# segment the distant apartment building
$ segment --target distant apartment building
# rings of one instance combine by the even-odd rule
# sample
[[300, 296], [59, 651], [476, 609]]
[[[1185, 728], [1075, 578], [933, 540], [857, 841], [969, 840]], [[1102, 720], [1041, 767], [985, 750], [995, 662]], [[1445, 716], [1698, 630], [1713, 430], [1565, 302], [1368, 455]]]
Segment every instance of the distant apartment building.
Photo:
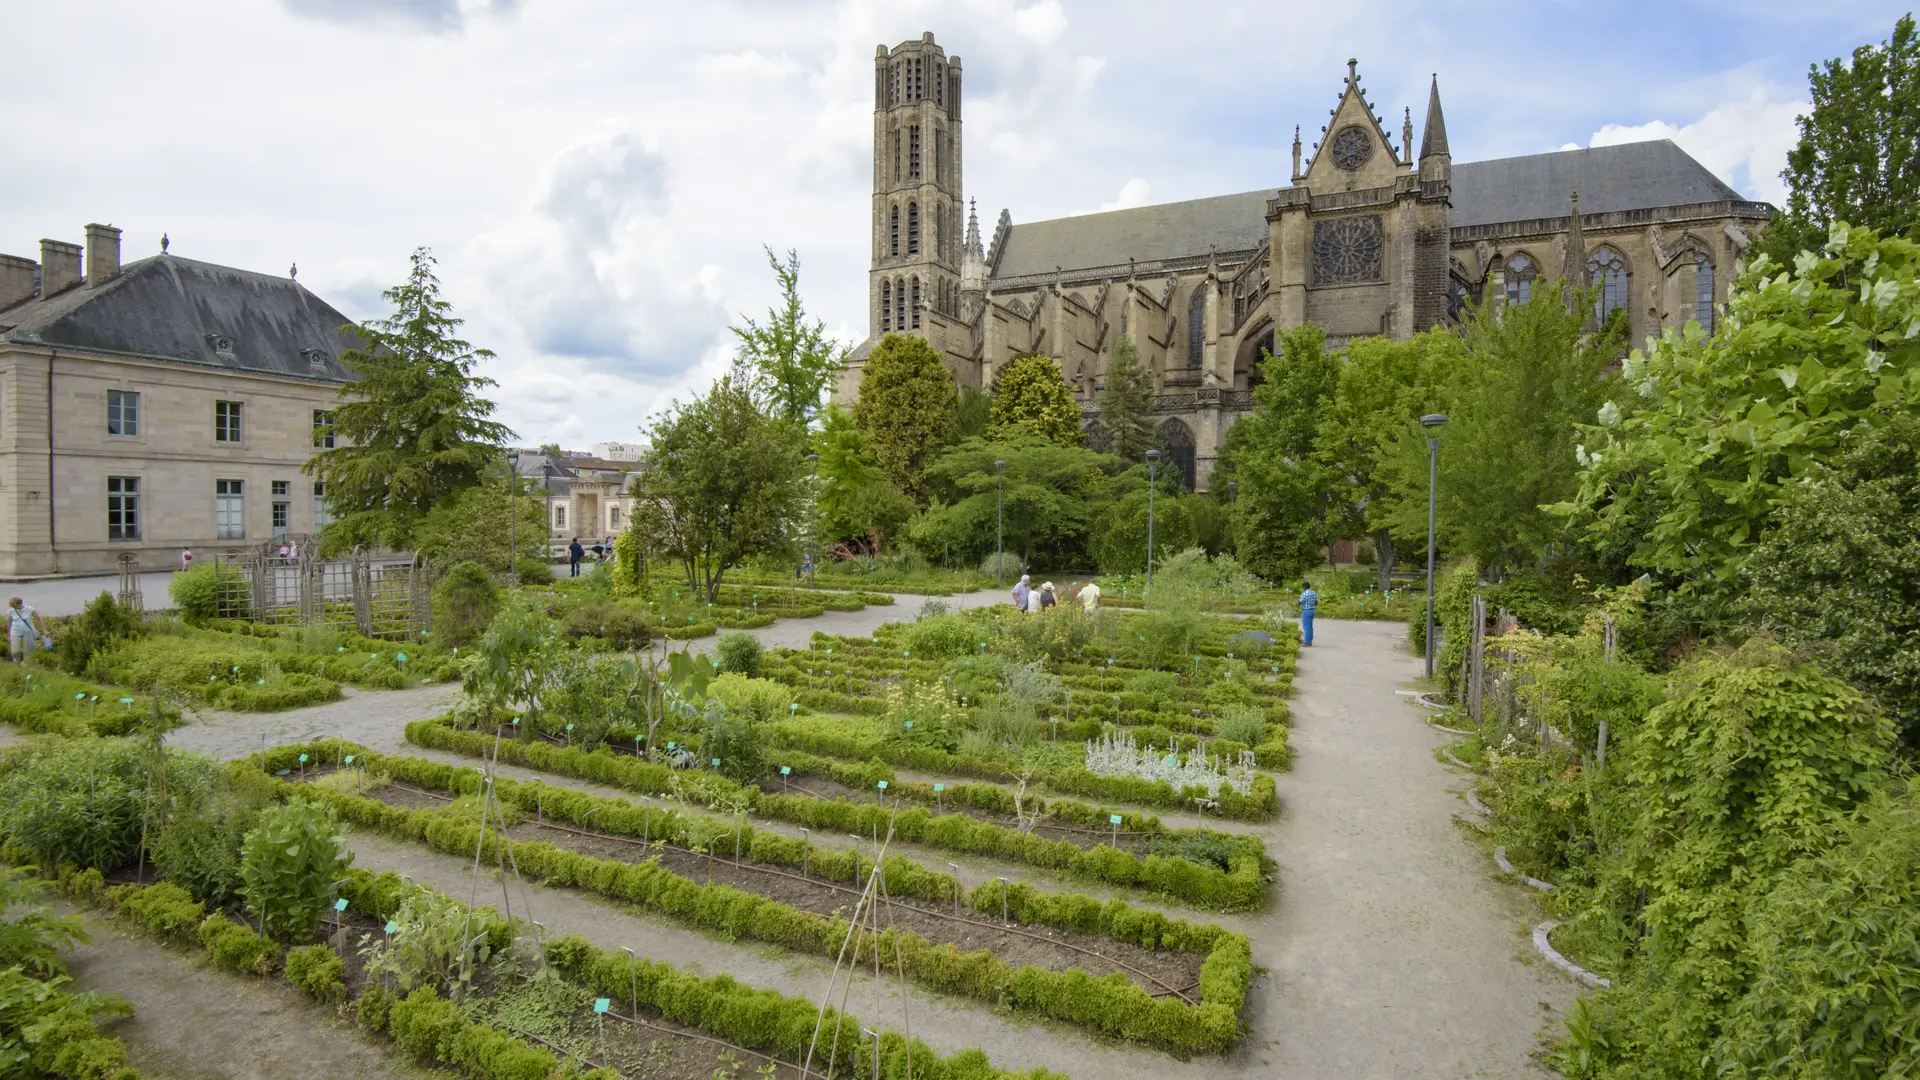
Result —
[[590, 451], [591, 457], [602, 460], [617, 462], [640, 462], [646, 449], [644, 444], [613, 442], [602, 442], [593, 444]]
[[331, 418], [342, 386], [351, 380], [339, 357], [358, 343], [344, 315], [288, 275], [267, 275], [174, 256], [166, 252], [122, 265], [119, 229], [90, 223], [84, 246], [42, 239], [39, 260], [0, 254], [0, 578], [111, 572], [126, 552], [148, 569], [175, 565], [182, 547], [197, 555], [314, 535], [329, 519], [324, 488], [300, 469], [319, 447], [331, 445]]

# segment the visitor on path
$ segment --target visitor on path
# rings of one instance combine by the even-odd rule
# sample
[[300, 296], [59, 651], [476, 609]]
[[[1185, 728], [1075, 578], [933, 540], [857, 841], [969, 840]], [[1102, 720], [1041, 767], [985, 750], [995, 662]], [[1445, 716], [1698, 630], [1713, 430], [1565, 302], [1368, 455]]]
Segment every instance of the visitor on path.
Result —
[[1313, 646], [1313, 628], [1318, 599], [1318, 594], [1313, 588], [1310, 581], [1303, 581], [1302, 590], [1299, 600], [1300, 621], [1304, 646], [1309, 647]]
[[570, 577], [579, 577], [581, 562], [584, 556], [584, 548], [576, 535], [569, 544]]
[[1012, 590], [1012, 600], [1017, 611], [1027, 612], [1031, 593], [1030, 576], [1023, 574]]
[[612, 559], [615, 553], [615, 542], [613, 537], [609, 536], [604, 539], [602, 561], [606, 561]]
[[184, 572], [192, 569], [194, 560], [194, 556], [190, 549], [183, 548], [180, 556], [181, 560], [180, 570]]
[[1095, 613], [1098, 609], [1101, 592], [1097, 582], [1090, 582], [1079, 590], [1078, 597], [1084, 611], [1089, 614]]
[[[24, 664], [27, 651], [34, 643], [42, 640], [45, 633], [45, 621], [35, 609], [24, 604], [22, 598], [16, 596], [9, 599], [9, 634], [10, 658], [16, 664]], [[47, 641], [45, 646], [51, 649], [51, 642]]]
[[1042, 611], [1055, 606], [1057, 602], [1054, 583], [1046, 582], [1040, 588], [1038, 598], [1038, 609]]
[[282, 541], [277, 550], [277, 557], [281, 560], [287, 560], [290, 556], [290, 547], [288, 543]]

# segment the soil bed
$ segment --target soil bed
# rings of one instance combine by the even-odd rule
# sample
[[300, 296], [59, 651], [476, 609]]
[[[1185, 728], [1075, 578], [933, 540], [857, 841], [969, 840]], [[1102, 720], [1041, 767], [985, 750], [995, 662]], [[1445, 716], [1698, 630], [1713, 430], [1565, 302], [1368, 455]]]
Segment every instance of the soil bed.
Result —
[[[894, 900], [882, 907], [880, 923], [911, 931], [934, 943], [951, 943], [964, 951], [987, 949], [1016, 969], [1028, 964], [1055, 971], [1078, 967], [1097, 977], [1118, 971], [1156, 996], [1179, 996], [1197, 1002], [1199, 973], [1205, 958], [1195, 952], [1149, 950], [1100, 936], [1040, 927], [1010, 927], [975, 917], [963, 907], [960, 917], [919, 901]], [[594, 857], [633, 863], [657, 856], [664, 867], [700, 883], [724, 884], [820, 915], [850, 917], [860, 894], [849, 882], [833, 882], [747, 861], [734, 862], [724, 843], [713, 858], [683, 849], [522, 820], [507, 830], [510, 840], [538, 840]], [[390, 805], [420, 809], [445, 804], [445, 798], [388, 784], [366, 794]]]

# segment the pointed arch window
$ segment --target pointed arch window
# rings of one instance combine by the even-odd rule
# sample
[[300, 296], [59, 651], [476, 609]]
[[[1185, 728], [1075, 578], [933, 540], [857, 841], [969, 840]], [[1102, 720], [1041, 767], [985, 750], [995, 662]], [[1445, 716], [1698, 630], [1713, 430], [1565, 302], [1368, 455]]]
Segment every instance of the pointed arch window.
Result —
[[897, 331], [903, 331], [907, 330], [906, 301], [906, 291], [904, 283], [901, 279], [896, 278], [894, 282], [894, 291], [895, 315], [894, 324]]
[[900, 209], [897, 203], [890, 208], [889, 233], [889, 255], [897, 257], [900, 253]]
[[910, 302], [911, 320], [911, 327], [918, 330], [921, 326], [921, 282], [917, 276], [911, 279], [911, 298]]
[[909, 202], [907, 206], [907, 230], [906, 253], [910, 256], [920, 254], [920, 214], [917, 202]]
[[922, 178], [921, 163], [921, 129], [919, 125], [910, 125], [908, 129], [908, 180], [918, 181]]
[[1508, 261], [1505, 268], [1506, 302], [1514, 304], [1524, 304], [1530, 301], [1532, 289], [1539, 275], [1538, 265], [1525, 253], [1513, 255]]
[[1703, 333], [1711, 335], [1715, 328], [1716, 316], [1714, 296], [1714, 266], [1706, 251], [1696, 247], [1691, 251], [1695, 269], [1693, 308], [1693, 320], [1698, 323]]
[[1190, 300], [1188, 315], [1188, 368], [1197, 368], [1202, 365], [1204, 357], [1205, 322], [1206, 315], [1205, 302], [1205, 287], [1203, 283], [1196, 286]]
[[1595, 320], [1602, 324], [1613, 311], [1625, 308], [1628, 297], [1629, 275], [1624, 257], [1618, 250], [1608, 246], [1602, 246], [1594, 251], [1587, 261], [1588, 284], [1599, 292], [1595, 300]]
[[891, 332], [893, 327], [892, 314], [893, 291], [890, 281], [883, 281], [880, 296], [880, 328], [883, 333]]

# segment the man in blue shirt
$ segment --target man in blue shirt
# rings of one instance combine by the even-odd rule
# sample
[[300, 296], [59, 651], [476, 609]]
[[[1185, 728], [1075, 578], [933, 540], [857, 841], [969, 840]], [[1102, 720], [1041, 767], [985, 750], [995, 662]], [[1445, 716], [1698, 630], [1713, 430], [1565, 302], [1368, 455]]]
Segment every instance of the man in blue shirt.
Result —
[[1023, 574], [1012, 590], [1013, 603], [1017, 610], [1024, 613], [1028, 610], [1031, 591], [1030, 576]]
[[1298, 603], [1303, 641], [1303, 646], [1311, 647], [1313, 643], [1313, 630], [1315, 611], [1317, 607], [1318, 595], [1309, 581], [1304, 581]]

